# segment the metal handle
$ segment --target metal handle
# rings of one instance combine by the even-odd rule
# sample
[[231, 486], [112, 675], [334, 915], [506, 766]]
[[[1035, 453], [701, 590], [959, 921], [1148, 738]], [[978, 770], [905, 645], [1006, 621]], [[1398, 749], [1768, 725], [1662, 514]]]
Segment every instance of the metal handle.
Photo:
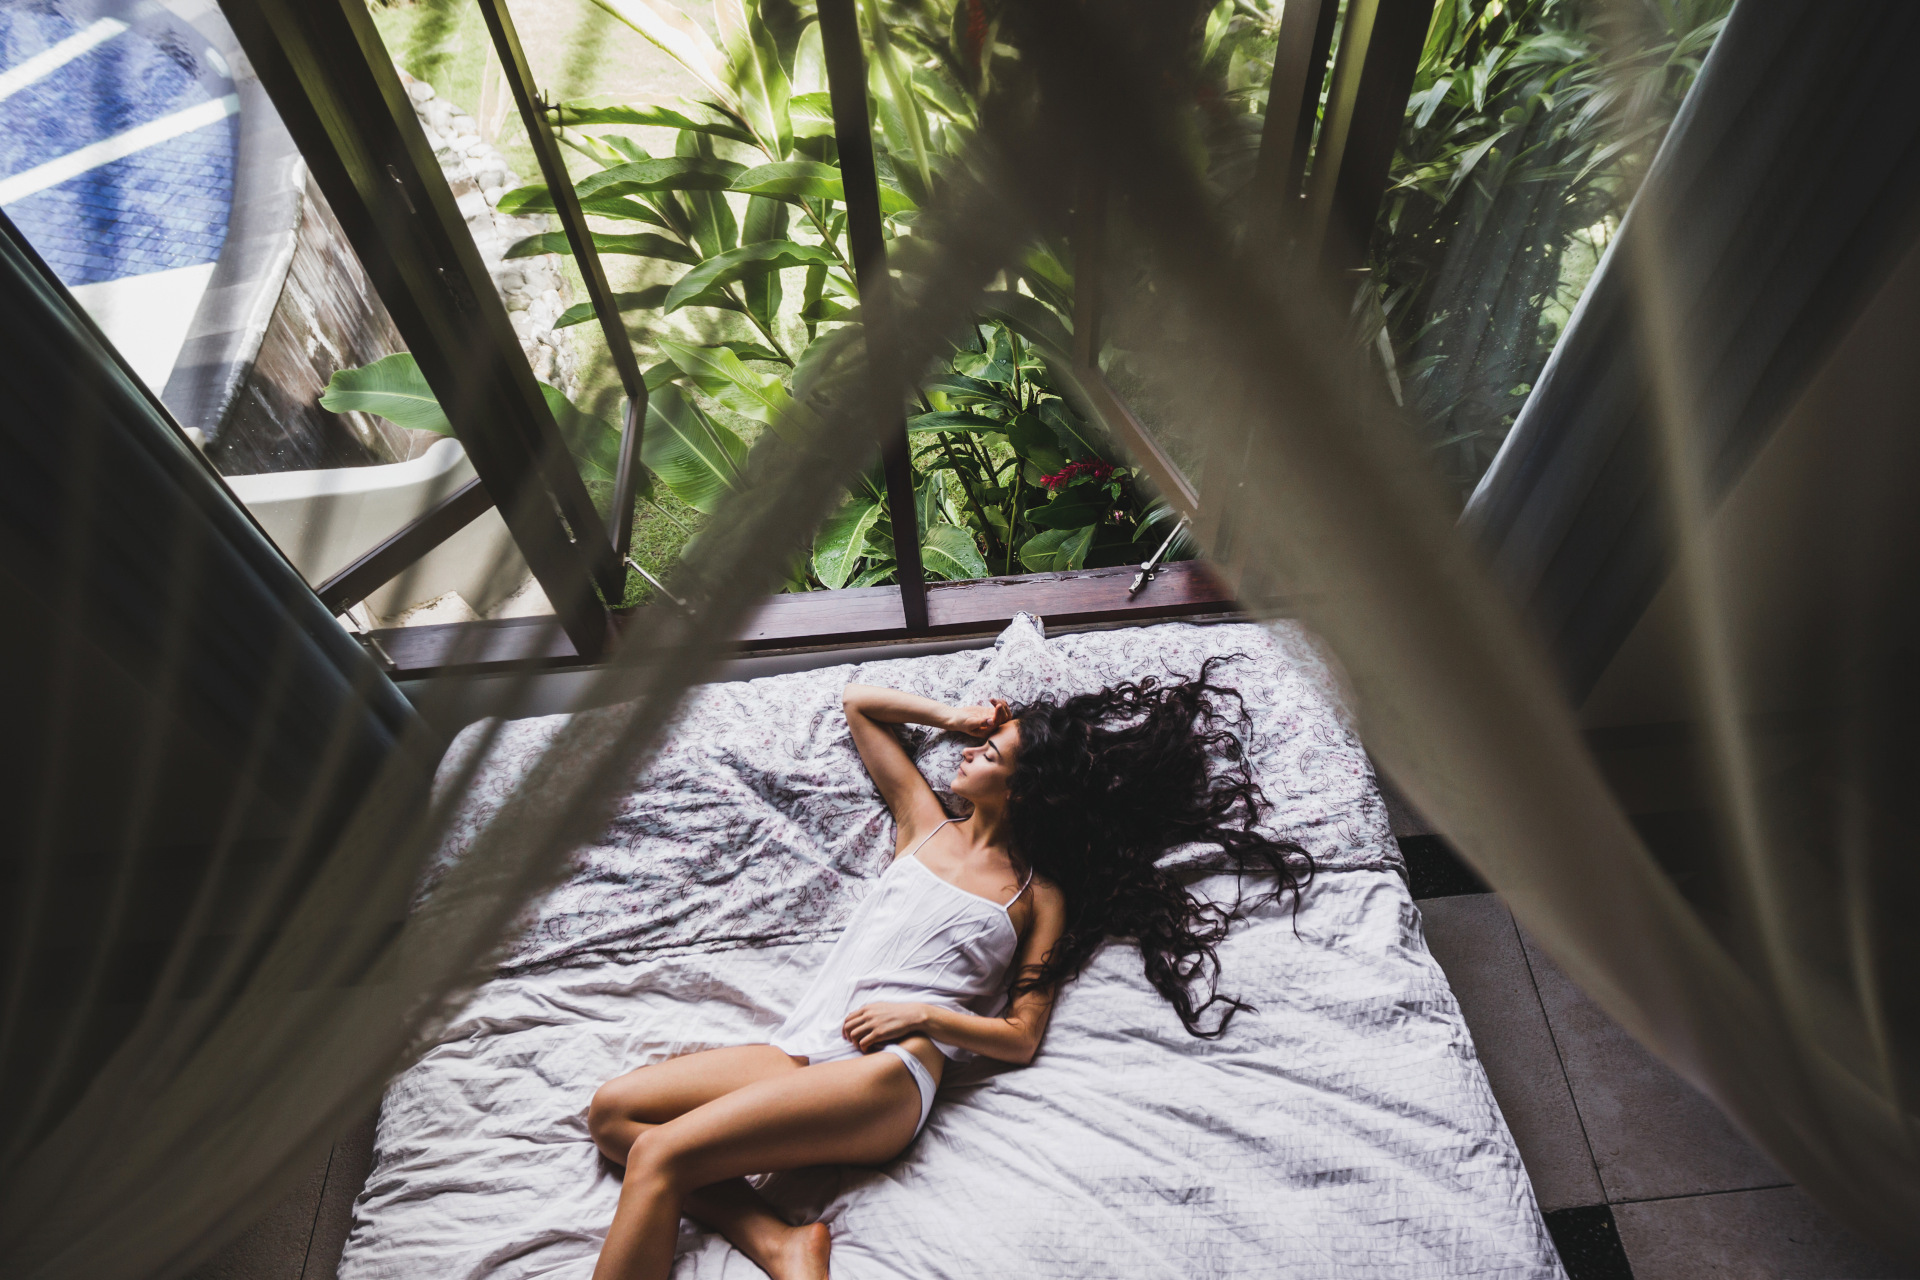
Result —
[[1145, 584], [1153, 580], [1162, 561], [1177, 537], [1189, 525], [1189, 520], [1183, 516], [1176, 524], [1174, 528], [1151, 557], [1142, 564], [1127, 593], [1130, 598], [1143, 588]]

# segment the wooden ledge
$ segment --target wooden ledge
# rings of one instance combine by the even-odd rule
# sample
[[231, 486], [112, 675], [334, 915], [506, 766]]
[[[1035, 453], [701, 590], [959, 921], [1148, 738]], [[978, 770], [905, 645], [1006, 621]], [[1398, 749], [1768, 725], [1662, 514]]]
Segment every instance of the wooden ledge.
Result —
[[[991, 635], [1024, 610], [1060, 627], [1153, 620], [1236, 611], [1237, 604], [1212, 567], [1198, 560], [1168, 564], [1134, 597], [1126, 593], [1138, 569], [1134, 566], [928, 584], [929, 627], [909, 633], [904, 624], [898, 588], [892, 586], [777, 595], [762, 603], [734, 641], [737, 653]], [[530, 665], [559, 668], [584, 664], [570, 640], [546, 618], [517, 619], [385, 629], [370, 634], [395, 678], [498, 672]], [[614, 615], [621, 629], [645, 627], [658, 605]]]

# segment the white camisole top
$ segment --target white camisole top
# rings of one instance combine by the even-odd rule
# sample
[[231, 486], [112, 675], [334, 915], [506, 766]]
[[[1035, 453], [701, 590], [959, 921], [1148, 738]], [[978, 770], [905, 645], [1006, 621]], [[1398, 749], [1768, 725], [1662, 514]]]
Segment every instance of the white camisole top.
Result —
[[[808, 992], [770, 1040], [775, 1047], [814, 1063], [862, 1056], [841, 1030], [847, 1015], [864, 1004], [885, 1001], [926, 1003], [983, 1016], [995, 1016], [1003, 1005], [1006, 975], [1018, 945], [1018, 932], [1008, 912], [1032, 880], [1031, 872], [1005, 906], [945, 881], [916, 857], [921, 847], [953, 819], [947, 819], [889, 867], [857, 909]], [[943, 1054], [954, 1061], [972, 1056], [965, 1050], [935, 1041]]]

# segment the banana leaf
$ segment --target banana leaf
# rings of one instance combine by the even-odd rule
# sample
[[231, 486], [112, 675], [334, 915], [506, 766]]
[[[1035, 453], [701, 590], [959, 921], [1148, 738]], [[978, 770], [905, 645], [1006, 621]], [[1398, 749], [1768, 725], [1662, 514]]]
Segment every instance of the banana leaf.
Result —
[[[593, 243], [598, 253], [647, 257], [691, 265], [698, 264], [702, 259], [697, 251], [677, 241], [652, 233], [616, 234], [593, 232]], [[527, 237], [511, 245], [504, 256], [508, 258], [524, 258], [550, 253], [572, 256], [572, 245], [564, 232], [546, 232]]]
[[737, 487], [747, 454], [746, 446], [730, 429], [707, 418], [676, 386], [662, 386], [648, 396], [647, 428], [641, 446], [642, 462], [685, 504], [705, 514], [713, 514], [725, 494]]
[[691, 303], [693, 299], [741, 279], [784, 268], [834, 261], [832, 254], [826, 249], [785, 240], [772, 240], [742, 246], [711, 256], [681, 277], [667, 294], [664, 310], [671, 312]]
[[965, 580], [988, 577], [990, 571], [970, 531], [942, 522], [928, 529], [922, 542], [922, 561], [927, 572], [948, 580]]
[[320, 405], [333, 414], [355, 411], [377, 415], [402, 428], [453, 436], [453, 428], [410, 352], [400, 352], [361, 367], [336, 370], [320, 398]]
[[[791, 160], [758, 166], [743, 173], [734, 180], [733, 189], [742, 192], [795, 199], [845, 201], [844, 186], [840, 170], [834, 166], [809, 160]], [[918, 206], [906, 194], [882, 184], [879, 189], [882, 212], [889, 215], [915, 211]]]
[[814, 542], [813, 565], [815, 574], [824, 585], [837, 590], [846, 585], [855, 565], [866, 552], [868, 536], [884, 514], [882, 503], [866, 502], [851, 505], [834, 514], [823, 525]]
[[1078, 569], [1083, 567], [1095, 533], [1095, 527], [1090, 525], [1077, 529], [1046, 529], [1030, 538], [1019, 548], [1018, 559], [1031, 572], [1058, 572]]

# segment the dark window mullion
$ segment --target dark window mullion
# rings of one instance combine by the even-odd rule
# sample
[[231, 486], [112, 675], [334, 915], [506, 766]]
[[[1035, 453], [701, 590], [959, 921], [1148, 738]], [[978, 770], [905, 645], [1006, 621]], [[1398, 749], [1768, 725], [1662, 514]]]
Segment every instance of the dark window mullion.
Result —
[[578, 652], [598, 654], [608, 635], [608, 612], [594, 588], [616, 601], [626, 580], [479, 255], [364, 4], [357, 0], [221, 0], [226, 17], [391, 316], [450, 419], [488, 493], [493, 494], [517, 544]]
[[610, 541], [616, 556], [624, 560], [630, 550], [635, 493], [640, 477], [639, 453], [642, 442], [647, 402], [647, 388], [560, 149], [553, 133], [505, 0], [478, 0], [538, 163], [580, 271], [590, 303], [601, 328], [628, 401], [610, 514]]
[[904, 407], [906, 390], [894, 341], [891, 286], [881, 217], [877, 173], [869, 129], [866, 70], [854, 0], [820, 0], [818, 11], [834, 121], [869, 370], [876, 386], [876, 402], [898, 407], [882, 441], [882, 454], [902, 610], [909, 635], [928, 628], [927, 591], [920, 551], [920, 531], [914, 497]]

